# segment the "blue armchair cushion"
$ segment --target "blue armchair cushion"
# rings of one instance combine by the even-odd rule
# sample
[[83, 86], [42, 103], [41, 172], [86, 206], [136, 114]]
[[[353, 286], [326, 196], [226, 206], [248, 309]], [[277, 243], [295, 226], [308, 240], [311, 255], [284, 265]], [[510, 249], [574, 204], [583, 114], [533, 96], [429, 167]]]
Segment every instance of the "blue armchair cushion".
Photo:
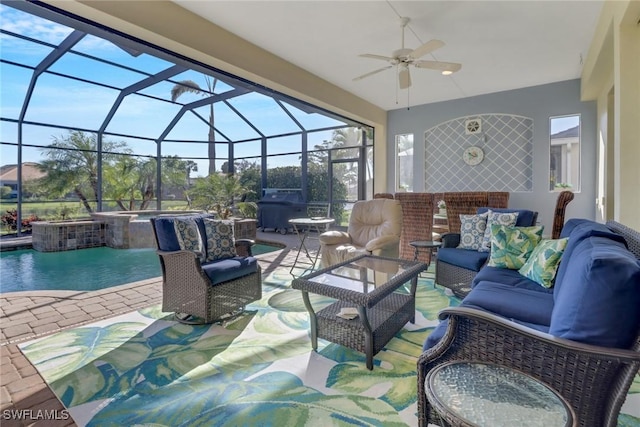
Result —
[[[549, 333], [556, 336], [585, 343], [609, 347], [629, 348], [635, 339], [640, 319], [640, 263], [626, 248], [624, 243], [599, 235], [582, 238], [580, 243], [574, 247], [571, 256], [567, 261], [562, 284], [559, 291], [555, 291], [555, 304]], [[569, 241], [570, 242], [580, 230], [574, 230]]]
[[167, 218], [159, 217], [152, 220], [154, 224], [158, 242], [158, 250], [171, 252], [180, 250], [180, 246], [175, 232], [174, 223], [174, 218]]
[[490, 254], [486, 252], [479, 252], [475, 250], [471, 250], [454, 248], [440, 248], [438, 251], [438, 258], [439, 262], [444, 262], [470, 270], [475, 271], [479, 271], [486, 262]]
[[222, 259], [231, 258], [237, 255], [235, 246], [234, 229], [234, 222], [231, 220], [218, 220], [206, 218], [204, 222], [207, 252], [206, 253], [206, 262]]
[[236, 256], [236, 257], [217, 260], [203, 264], [202, 269], [214, 285], [245, 276], [256, 272], [258, 265], [257, 258], [253, 257], [240, 257]]
[[202, 220], [204, 218], [212, 218], [214, 214], [205, 213], [201, 214], [172, 216], [160, 216], [151, 220], [154, 224], [158, 242], [158, 249], [160, 250], [169, 252], [181, 250], [175, 230], [174, 221], [178, 218], [194, 218], [202, 236], [206, 235], [205, 234], [204, 226]]

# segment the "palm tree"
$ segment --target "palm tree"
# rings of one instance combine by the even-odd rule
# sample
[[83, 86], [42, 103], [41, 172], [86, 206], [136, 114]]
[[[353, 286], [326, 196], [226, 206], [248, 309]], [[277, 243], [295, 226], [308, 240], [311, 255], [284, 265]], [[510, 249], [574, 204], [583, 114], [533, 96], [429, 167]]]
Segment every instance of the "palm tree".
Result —
[[[186, 80], [178, 82], [171, 90], [171, 98], [174, 103], [182, 94], [189, 92], [202, 95], [203, 97], [213, 95], [217, 80], [205, 75], [205, 82], [208, 90], [203, 90], [198, 84], [191, 80]], [[215, 174], [215, 160], [216, 156], [214, 122], [214, 107], [212, 102], [209, 106], [210, 110], [209, 112], [208, 151], [208, 156], [210, 160], [209, 167], [209, 175]]]
[[[98, 189], [98, 165], [97, 138], [96, 134], [86, 134], [80, 131], [72, 131], [67, 137], [54, 137], [52, 144], [41, 149], [45, 159], [39, 163], [38, 167], [45, 175], [35, 183], [43, 193], [51, 197], [62, 197], [70, 192], [75, 194], [88, 212], [94, 212], [91, 203], [97, 201]], [[117, 142], [103, 141], [103, 149], [102, 158], [105, 166], [116, 158], [116, 153], [130, 153], [124, 142]]]

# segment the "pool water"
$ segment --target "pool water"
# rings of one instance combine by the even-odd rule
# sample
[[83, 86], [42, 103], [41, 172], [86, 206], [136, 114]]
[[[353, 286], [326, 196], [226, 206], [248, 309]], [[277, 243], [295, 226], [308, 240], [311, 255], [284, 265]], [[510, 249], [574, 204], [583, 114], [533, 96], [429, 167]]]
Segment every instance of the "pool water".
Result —
[[[52, 252], [41, 252], [33, 250], [24, 250], [0, 252], [0, 292], [55, 290], [70, 290], [87, 291], [96, 290], [161, 276], [162, 273], [158, 256], [153, 248], [137, 249], [115, 249], [107, 247], [99, 247], [72, 251]], [[253, 248], [253, 253], [257, 255], [281, 249], [279, 247], [257, 243]]]

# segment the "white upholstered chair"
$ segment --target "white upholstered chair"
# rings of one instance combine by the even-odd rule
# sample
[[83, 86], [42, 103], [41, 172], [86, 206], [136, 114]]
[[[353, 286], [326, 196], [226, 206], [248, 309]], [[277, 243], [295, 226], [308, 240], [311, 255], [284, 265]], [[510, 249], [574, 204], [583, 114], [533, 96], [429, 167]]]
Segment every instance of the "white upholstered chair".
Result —
[[375, 200], [359, 201], [354, 204], [350, 218], [348, 228], [346, 232], [334, 230], [320, 234], [321, 266], [326, 267], [365, 254], [399, 258], [399, 245], [403, 219], [401, 206], [399, 201], [390, 199], [373, 199]]

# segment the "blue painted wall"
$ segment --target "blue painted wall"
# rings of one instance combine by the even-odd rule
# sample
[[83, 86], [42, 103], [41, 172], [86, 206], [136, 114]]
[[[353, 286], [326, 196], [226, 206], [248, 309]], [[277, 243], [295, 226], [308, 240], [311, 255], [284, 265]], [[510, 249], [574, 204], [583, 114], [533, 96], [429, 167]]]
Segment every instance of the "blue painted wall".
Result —
[[[459, 117], [486, 114], [509, 114], [523, 116], [533, 119], [533, 182], [532, 191], [511, 192], [509, 207], [537, 210], [539, 222], [545, 226], [545, 235], [550, 234], [557, 194], [549, 191], [549, 117], [581, 114], [581, 188], [567, 209], [566, 218], [577, 217], [595, 219], [597, 139], [596, 130], [596, 102], [580, 102], [580, 79], [567, 81], [484, 95], [388, 111], [388, 141], [387, 154], [389, 169], [387, 180], [387, 191], [394, 192], [395, 182], [395, 134], [414, 133], [414, 192], [425, 191], [425, 146], [424, 135], [425, 131], [439, 124]], [[457, 153], [452, 161], [459, 161]]]

